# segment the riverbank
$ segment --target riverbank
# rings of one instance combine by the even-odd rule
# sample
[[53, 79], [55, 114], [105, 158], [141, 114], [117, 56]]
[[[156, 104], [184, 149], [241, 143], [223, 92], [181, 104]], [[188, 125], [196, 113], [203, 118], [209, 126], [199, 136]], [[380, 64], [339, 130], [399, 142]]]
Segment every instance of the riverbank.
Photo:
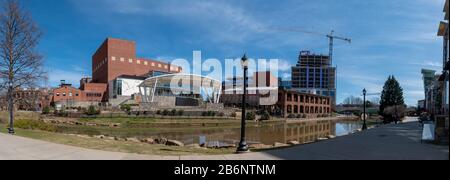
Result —
[[[171, 155], [207, 155], [228, 154], [233, 153], [236, 149], [216, 149], [196, 147], [182, 146], [184, 147], [172, 146], [168, 146], [156, 144], [150, 144], [133, 141], [126, 141], [122, 140], [120, 141], [104, 139], [99, 138], [80, 135], [74, 135], [55, 133], [37, 130], [17, 129], [15, 136], [18, 136], [38, 140], [54, 143], [90, 149], [114, 152], [131, 153], [137, 154], [156, 155]], [[7, 133], [6, 127], [5, 129], [1, 124], [2, 128], [0, 128], [0, 133]]]
[[448, 146], [440, 146], [421, 142], [421, 125], [415, 121], [410, 123], [384, 125], [378, 128], [326, 141], [316, 143], [260, 152], [256, 152], [245, 154], [198, 155], [142, 155], [125, 153], [101, 151], [57, 144], [15, 136], [8, 135], [0, 133], [0, 159], [11, 160], [21, 159], [34, 160], [448, 160], [449, 151]]
[[[25, 113], [17, 113], [16, 120], [17, 135], [30, 138], [85, 148], [119, 152], [145, 154], [177, 155], [192, 154], [224, 154], [233, 153], [236, 148], [240, 133], [240, 120], [210, 119], [187, 119], [179, 118], [170, 120], [163, 118], [126, 117], [114, 118], [65, 118], [49, 116], [38, 116], [32, 113]], [[269, 149], [320, 141], [335, 137], [337, 133], [336, 121], [350, 121], [357, 124], [353, 118], [344, 117], [334, 118], [308, 119], [282, 119], [260, 122], [249, 121], [247, 125], [247, 139], [252, 149]], [[346, 130], [345, 135], [356, 132], [356, 126]], [[4, 120], [1, 126], [6, 127], [6, 123]], [[170, 146], [167, 145], [167, 141], [171, 141]], [[4, 127], [0, 132], [6, 132]]]

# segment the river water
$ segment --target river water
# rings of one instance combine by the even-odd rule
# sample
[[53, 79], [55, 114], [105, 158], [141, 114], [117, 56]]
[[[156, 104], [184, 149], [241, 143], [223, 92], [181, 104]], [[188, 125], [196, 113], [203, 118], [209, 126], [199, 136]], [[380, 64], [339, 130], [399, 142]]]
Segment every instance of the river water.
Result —
[[[326, 138], [332, 136], [338, 137], [347, 135], [355, 132], [362, 127], [361, 122], [351, 121], [343, 121], [339, 122], [333, 121], [312, 121], [308, 122], [292, 122], [286, 123], [282, 122], [278, 123], [247, 126], [246, 131], [246, 139], [249, 144], [260, 144], [271, 145], [277, 142], [280, 143], [288, 143], [295, 140], [301, 144], [314, 142], [322, 138]], [[201, 130], [201, 129], [190, 132], [167, 132], [155, 134], [157, 136], [180, 141], [186, 144], [192, 144], [197, 143], [202, 144], [204, 143], [209, 146], [224, 146], [238, 143], [240, 138], [240, 128], [218, 128], [220, 129]]]

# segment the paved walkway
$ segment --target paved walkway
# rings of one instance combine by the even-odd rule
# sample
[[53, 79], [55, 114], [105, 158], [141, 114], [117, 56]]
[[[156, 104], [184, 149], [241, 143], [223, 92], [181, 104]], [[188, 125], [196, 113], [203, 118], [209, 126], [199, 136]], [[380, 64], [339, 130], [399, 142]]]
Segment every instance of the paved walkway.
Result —
[[423, 145], [420, 140], [421, 132], [421, 124], [414, 122], [396, 125], [389, 125], [348, 136], [338, 138], [322, 142], [288, 148], [256, 153], [251, 153], [240, 155], [235, 154], [227, 155], [205, 156], [153, 156], [99, 151], [80, 148], [24, 138], [0, 133], [0, 160], [20, 160], [24, 159], [29, 160], [137, 160], [278, 160], [282, 159], [295, 160], [370, 160], [435, 160], [449, 160], [449, 146], [438, 146], [424, 143]]

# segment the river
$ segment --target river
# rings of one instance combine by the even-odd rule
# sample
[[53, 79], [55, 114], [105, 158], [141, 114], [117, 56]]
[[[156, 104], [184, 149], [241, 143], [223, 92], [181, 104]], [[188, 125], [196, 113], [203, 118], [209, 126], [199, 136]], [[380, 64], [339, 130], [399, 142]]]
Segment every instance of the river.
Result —
[[[292, 141], [296, 141], [301, 144], [313, 142], [317, 141], [318, 139], [325, 138], [332, 136], [336, 137], [348, 135], [355, 132], [362, 127], [361, 122], [351, 121], [309, 121], [307, 122], [291, 122], [287, 123], [283, 122], [267, 124], [253, 125], [247, 126], [246, 131], [246, 139], [249, 144], [262, 144], [271, 145], [277, 142], [280, 143], [288, 143]], [[197, 143], [201, 144], [205, 143], [209, 146], [217, 146], [215, 145], [223, 146], [233, 144], [237, 144], [240, 137], [240, 128], [218, 128], [220, 129], [199, 130], [201, 129], [191, 132], [164, 132], [155, 134], [155, 136], [181, 141], [186, 144], [192, 144]]]

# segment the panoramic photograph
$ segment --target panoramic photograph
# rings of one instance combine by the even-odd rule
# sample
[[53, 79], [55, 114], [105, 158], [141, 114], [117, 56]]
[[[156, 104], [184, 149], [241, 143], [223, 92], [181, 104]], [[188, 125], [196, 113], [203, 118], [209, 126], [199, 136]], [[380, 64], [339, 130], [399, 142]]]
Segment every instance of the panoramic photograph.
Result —
[[[164, 0], [0, 0], [0, 160], [166, 160], [174, 164], [161, 164], [172, 175], [197, 175], [202, 178], [211, 175], [274, 175], [283, 171], [282, 160], [449, 160], [449, 99], [450, 95], [449, 22], [449, 0], [290, 0], [274, 1], [252, 0]], [[189, 167], [189, 161], [205, 162], [204, 167]], [[253, 161], [268, 160], [262, 165]]]

